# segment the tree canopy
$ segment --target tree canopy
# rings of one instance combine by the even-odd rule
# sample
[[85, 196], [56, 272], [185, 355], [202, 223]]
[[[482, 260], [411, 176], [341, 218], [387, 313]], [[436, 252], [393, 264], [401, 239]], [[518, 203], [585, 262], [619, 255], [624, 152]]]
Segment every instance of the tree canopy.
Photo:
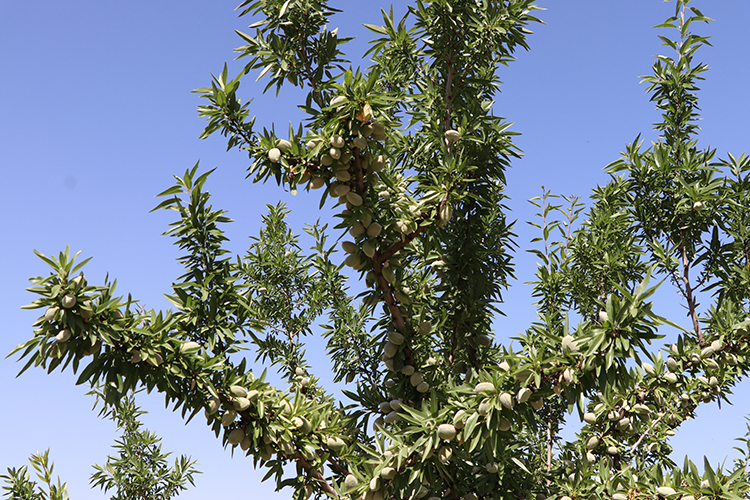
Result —
[[[675, 1], [675, 14], [658, 27], [672, 34], [659, 37], [675, 54], [657, 57], [647, 81], [650, 97], [662, 114], [658, 141], [646, 146], [637, 138], [608, 169], [610, 182], [593, 190], [589, 210], [576, 198], [560, 198], [546, 191], [536, 200], [539, 268], [533, 284], [539, 318], [509, 346], [494, 342], [492, 326], [513, 273], [512, 255], [517, 245], [504, 205], [505, 171], [520, 154], [508, 121], [494, 115], [493, 100], [500, 86], [496, 72], [527, 47], [536, 8], [530, 0], [416, 2], [401, 21], [384, 11], [382, 26], [366, 25], [372, 33], [370, 68], [351, 68], [343, 51], [346, 41], [326, 27], [336, 11], [320, 0], [247, 0], [238, 9], [254, 19], [237, 52], [247, 63], [240, 75], [230, 77], [226, 68], [197, 93], [205, 100], [198, 113], [209, 121], [202, 138], [217, 133], [252, 160], [247, 176], [311, 198], [337, 217], [337, 226], [313, 225], [306, 229], [316, 244], [305, 250], [285, 220], [285, 206], [269, 206], [262, 230], [244, 255], [229, 256], [222, 227], [230, 217], [210, 204], [209, 173], [190, 168], [162, 196], [158, 209], [174, 210], [177, 218], [166, 233], [173, 237], [185, 269], [168, 294], [173, 310], [144, 311], [133, 298], [116, 297], [114, 281], [90, 286], [67, 249], [56, 257], [38, 256], [53, 269], [28, 289], [40, 296], [29, 307], [46, 309], [34, 325], [34, 336], [16, 348], [28, 367], [74, 369], [80, 383], [100, 384], [110, 405], [139, 387], [159, 391], [186, 418], [200, 417], [228, 447], [249, 457], [282, 487], [292, 487], [295, 497], [496, 499], [503, 498], [742, 498], [748, 491], [747, 461], [750, 451], [727, 470], [671, 462], [667, 440], [700, 404], [729, 400], [730, 390], [747, 371], [750, 294], [750, 160], [745, 154], [716, 159], [716, 151], [698, 146], [698, 86], [707, 68], [694, 55], [709, 40], [692, 32], [698, 23], [710, 20], [686, 0]], [[278, 93], [285, 84], [304, 89], [306, 120], [284, 134], [256, 128], [251, 103], [240, 99], [240, 81], [255, 73]], [[304, 337], [318, 333], [320, 322], [336, 380], [350, 384], [341, 401], [318, 382], [305, 357]], [[674, 286], [692, 321], [689, 331], [655, 313], [651, 299], [659, 286]], [[275, 388], [253, 369], [258, 361], [273, 365], [289, 383]], [[579, 418], [587, 425], [570, 441], [559, 435], [566, 420]], [[678, 342], [656, 349], [661, 328], [679, 329]]]

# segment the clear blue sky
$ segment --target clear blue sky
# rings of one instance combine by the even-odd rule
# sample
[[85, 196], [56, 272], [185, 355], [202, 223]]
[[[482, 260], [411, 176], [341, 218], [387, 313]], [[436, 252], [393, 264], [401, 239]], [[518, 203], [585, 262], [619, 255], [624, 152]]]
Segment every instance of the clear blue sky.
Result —
[[[214, 206], [226, 208], [236, 221], [227, 228], [233, 251], [243, 252], [267, 204], [283, 199], [294, 208], [291, 221], [299, 232], [304, 223], [314, 222], [317, 201], [303, 195], [293, 198], [270, 186], [256, 186], [243, 179], [247, 158], [235, 152], [226, 153], [221, 137], [198, 141], [204, 123], [194, 110], [199, 103], [192, 89], [206, 85], [241, 42], [232, 30], [244, 28], [251, 21], [237, 18], [234, 1], [101, 2], [72, 0], [65, 2], [0, 2], [0, 66], [4, 87], [0, 99], [0, 176], [6, 193], [0, 200], [4, 285], [0, 290], [0, 352], [3, 356], [29, 336], [37, 313], [18, 309], [34, 298], [24, 290], [28, 278], [48, 271], [32, 249], [51, 255], [66, 247], [94, 258], [85, 270], [91, 283], [101, 281], [107, 272], [117, 279], [120, 293], [131, 293], [147, 307], [168, 307], [162, 296], [181, 271], [175, 262], [178, 252], [162, 234], [171, 220], [171, 213], [148, 213], [157, 203], [153, 196], [172, 184], [172, 176], [200, 161], [205, 169], [219, 167], [208, 183]], [[525, 156], [508, 173], [508, 191], [522, 249], [533, 235], [525, 228], [534, 211], [525, 200], [540, 194], [541, 184], [556, 193], [587, 196], [592, 187], [607, 180], [602, 170], [639, 132], [652, 139], [651, 124], [658, 116], [637, 77], [650, 73], [653, 54], [665, 52], [652, 28], [673, 12], [673, 4], [654, 0], [621, 2], [539, 1], [548, 10], [538, 15], [548, 24], [534, 27], [530, 52], [519, 52], [519, 60], [502, 71], [503, 88], [495, 112], [512, 120]], [[92, 401], [69, 373], [48, 376], [36, 369], [14, 378], [21, 365], [13, 359], [0, 359], [0, 470], [24, 464], [30, 453], [50, 447], [57, 471], [70, 485], [71, 499], [106, 498], [100, 491], [87, 488], [91, 463], [103, 463], [115, 437], [114, 425], [90, 411]], [[693, 2], [716, 22], [694, 28], [711, 37], [714, 47], [702, 50], [697, 57], [712, 66], [700, 93], [703, 115], [701, 144], [717, 148], [719, 156], [742, 153], [750, 145], [749, 48], [746, 21], [750, 16], [750, 2], [722, 0]], [[186, 427], [178, 415], [164, 410], [161, 397], [144, 399], [147, 427], [164, 437], [164, 448], [195, 457], [204, 473], [182, 499], [235, 494], [270, 499], [273, 484], [256, 485], [262, 473], [252, 471], [252, 462], [224, 451], [200, 418]], [[687, 452], [697, 461], [706, 452], [713, 463], [732, 455], [733, 438], [744, 433], [750, 390], [738, 387], [733, 409], [706, 408], [673, 439], [678, 463]], [[525, 329], [534, 318], [528, 287], [521, 285], [533, 277], [534, 258], [519, 252], [516, 284], [506, 295], [511, 316], [497, 321], [500, 339]], [[262, 125], [275, 121], [282, 131], [298, 117], [294, 92], [258, 97], [263, 84], [253, 85], [252, 75], [243, 83], [244, 98], [257, 97], [252, 107]], [[333, 5], [349, 10], [332, 21], [341, 36], [361, 36], [349, 49], [354, 60], [364, 52], [366, 34], [360, 23], [380, 23], [379, 2], [336, 0]], [[669, 308], [674, 295], [668, 292], [658, 309], [680, 319], [683, 312]], [[312, 365], [325, 371], [326, 360], [317, 358]], [[397, 2], [394, 10], [404, 12], [404, 2]]]

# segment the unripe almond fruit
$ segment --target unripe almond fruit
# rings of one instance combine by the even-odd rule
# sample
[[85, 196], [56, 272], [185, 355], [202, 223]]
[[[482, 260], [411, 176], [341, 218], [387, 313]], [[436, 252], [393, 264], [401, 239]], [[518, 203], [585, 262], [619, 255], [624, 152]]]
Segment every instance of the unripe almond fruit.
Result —
[[609, 319], [608, 313], [604, 310], [600, 310], [598, 314], [599, 322], [602, 323], [607, 322]]
[[416, 390], [420, 393], [425, 393], [429, 390], [430, 386], [428, 382], [424, 381], [422, 382], [416, 386]]
[[76, 295], [67, 294], [63, 296], [62, 301], [62, 306], [67, 309], [71, 308], [76, 305], [77, 300]]
[[350, 186], [346, 184], [339, 184], [335, 186], [334, 186], [332, 190], [333, 195], [337, 196], [338, 197], [344, 197], [344, 200], [346, 200], [346, 196], [351, 190]]
[[221, 424], [226, 427], [232, 424], [236, 418], [237, 415], [235, 410], [228, 410], [222, 415], [221, 420]]
[[363, 244], [362, 249], [364, 254], [369, 258], [373, 258], [375, 254], [375, 247], [368, 241], [367, 241]]
[[586, 448], [590, 450], [595, 448], [600, 444], [600, 440], [597, 436], [593, 436], [588, 439], [588, 440], [586, 444]]
[[676, 494], [676, 492], [673, 488], [666, 486], [661, 486], [656, 489], [656, 493], [662, 497], [666, 497], [671, 496]]
[[576, 352], [578, 349], [577, 343], [572, 335], [567, 335], [563, 337], [561, 344], [563, 352], [564, 353]]
[[240, 443], [240, 448], [241, 446], [242, 451], [246, 451], [251, 447], [252, 443], [252, 441], [249, 436], [245, 436]]
[[400, 416], [396, 411], [392, 411], [385, 415], [384, 420], [387, 423], [394, 423], [400, 420]]
[[91, 319], [94, 314], [92, 301], [88, 300], [83, 303], [83, 307], [79, 307], [79, 313], [82, 318], [86, 320]]
[[385, 467], [381, 470], [380, 474], [381, 478], [385, 479], [386, 480], [390, 480], [394, 478], [396, 474], [396, 470], [394, 468], [390, 467]]
[[484, 398], [480, 403], [478, 407], [477, 412], [480, 416], [484, 416], [488, 413], [490, 406], [490, 402], [489, 398]]
[[504, 432], [510, 430], [511, 426], [511, 424], [509, 420], [505, 418], [500, 418], [498, 422], [498, 428], [499, 430]]
[[188, 354], [197, 352], [201, 347], [199, 343], [192, 341], [188, 341], [190, 342], [185, 342], [181, 344], [180, 348], [180, 352], [184, 354]]
[[367, 232], [368, 236], [373, 237], [373, 238], [379, 236], [382, 230], [382, 226], [378, 223], [376, 222], [372, 222], [367, 228]]
[[339, 437], [329, 437], [327, 440], [327, 445], [330, 450], [335, 454], [337, 454], [344, 448], [345, 444], [344, 440]]
[[290, 142], [284, 139], [277, 139], [276, 144], [278, 149], [283, 153], [288, 151], [291, 147], [292, 146]]
[[539, 398], [541, 399], [532, 400], [530, 404], [536, 410], [538, 410], [542, 408], [544, 403], [543, 400], [544, 399]]
[[451, 144], [455, 143], [461, 139], [461, 136], [459, 132], [455, 130], [447, 130], [444, 135], [445, 139]]
[[51, 306], [45, 311], [44, 316], [47, 321], [53, 321], [57, 313], [60, 309], [59, 307], [55, 306]]
[[227, 439], [228, 443], [233, 446], [237, 445], [245, 438], [245, 433], [242, 429], [238, 428], [231, 431]]
[[281, 157], [281, 152], [279, 148], [273, 148], [268, 151], [268, 159], [273, 163], [278, 163]]
[[519, 403], [524, 403], [528, 400], [531, 395], [532, 391], [527, 387], [525, 387], [520, 389], [516, 397]]
[[395, 280], [395, 276], [392, 269], [389, 267], [383, 267], [382, 270], [382, 274], [387, 283], [393, 283]]
[[650, 363], [644, 362], [643, 364], [642, 362], [642, 367], [643, 371], [649, 375], [653, 376], [655, 375], [655, 371], [654, 367]]
[[325, 185], [325, 180], [321, 177], [315, 177], [310, 183], [310, 188], [313, 189], [318, 189]]
[[59, 342], [66, 342], [71, 338], [72, 334], [70, 328], [66, 328], [62, 330], [56, 335], [56, 340]]
[[246, 397], [247, 395], [247, 390], [243, 387], [238, 385], [234, 385], [230, 387], [230, 391], [233, 396], [238, 397]]
[[366, 230], [362, 224], [358, 221], [352, 225], [352, 226], [349, 231], [349, 234], [355, 238], [364, 234]]
[[438, 460], [443, 464], [445, 464], [449, 462], [452, 455], [452, 450], [450, 447], [444, 446], [446, 447], [441, 447], [441, 448], [438, 453]]
[[362, 197], [358, 194], [354, 192], [350, 191], [346, 195], [348, 202], [355, 206], [361, 206], [363, 202]]
[[235, 410], [239, 411], [243, 411], [247, 410], [250, 406], [250, 402], [249, 399], [242, 397], [238, 397], [240, 398], [236, 398], [233, 402], [233, 406]]
[[588, 412], [584, 414], [583, 419], [586, 423], [591, 424], [595, 424], [597, 420], [597, 418], [595, 414], [591, 412]]
[[330, 102], [330, 106], [332, 107], [347, 100], [347, 97], [343, 96], [335, 96]]
[[445, 423], [438, 426], [437, 432], [439, 438], [445, 441], [449, 441], [455, 438], [457, 433], [455, 426], [453, 424]]
[[667, 366], [670, 371], [675, 372], [679, 371], [679, 365], [677, 361], [673, 358], [672, 359], [671, 357], [667, 359]]
[[493, 383], [489, 382], [480, 382], [475, 386], [474, 391], [475, 394], [484, 393], [482, 392], [491, 393], [495, 393], [496, 389]]
[[212, 397], [209, 401], [207, 410], [209, 415], [210, 414], [215, 414], [218, 410], [220, 406], [220, 401], [217, 397]]
[[353, 475], [352, 474], [348, 474], [345, 479], [344, 485], [347, 490], [356, 488], [358, 484], [357, 478]]
[[404, 340], [404, 336], [400, 333], [395, 331], [389, 331], [387, 334], [388, 340], [394, 344], [399, 345], [403, 344]]
[[503, 406], [511, 410], [514, 406], [514, 402], [513, 397], [510, 393], [505, 392], [500, 395], [499, 400]]

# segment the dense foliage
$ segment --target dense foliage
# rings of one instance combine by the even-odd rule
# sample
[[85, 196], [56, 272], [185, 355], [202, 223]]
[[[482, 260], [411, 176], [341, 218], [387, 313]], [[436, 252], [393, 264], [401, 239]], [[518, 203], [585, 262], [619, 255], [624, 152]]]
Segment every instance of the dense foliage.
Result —
[[[134, 300], [114, 297], [114, 283], [90, 286], [67, 251], [54, 258], [39, 255], [54, 272], [34, 279], [32, 308], [46, 308], [31, 339], [16, 349], [30, 366], [78, 370], [80, 383], [102, 384], [108, 404], [140, 386], [161, 392], [186, 417], [200, 416], [227, 446], [241, 451], [296, 497], [493, 499], [506, 498], [741, 498], [747, 494], [750, 450], [728, 470], [673, 464], [667, 439], [702, 404], [725, 399], [750, 366], [750, 158], [743, 154], [723, 160], [697, 144], [697, 86], [707, 68], [693, 58], [706, 39], [693, 33], [693, 24], [709, 20], [685, 0], [676, 0], [675, 16], [658, 27], [671, 29], [675, 37], [660, 36], [675, 56], [659, 56], [647, 81], [651, 98], [663, 113], [656, 144], [631, 143], [621, 158], [608, 166], [610, 182], [595, 189], [587, 213], [578, 199], [560, 199], [547, 192], [533, 202], [539, 207], [539, 269], [533, 286], [540, 318], [509, 348], [493, 341], [492, 323], [512, 276], [513, 232], [504, 209], [505, 170], [519, 154], [507, 122], [493, 114], [493, 98], [499, 87], [497, 71], [526, 46], [535, 7], [530, 0], [417, 1], [401, 21], [384, 11], [382, 27], [372, 25], [371, 68], [349, 70], [337, 33], [326, 28], [335, 11], [322, 0], [247, 0], [239, 10], [255, 18], [238, 51], [248, 64], [234, 79], [225, 70], [199, 92], [205, 100], [199, 111], [208, 121], [203, 138], [217, 132], [250, 157], [249, 177], [318, 199], [320, 209], [336, 214], [338, 226], [306, 228], [316, 244], [306, 252], [285, 222], [285, 206], [270, 207], [263, 229], [244, 256], [230, 256], [223, 247], [226, 213], [209, 205], [208, 174], [191, 168], [161, 195], [166, 199], [156, 208], [173, 210], [178, 217], [168, 232], [181, 250], [185, 273], [172, 286], [170, 311], [142, 311]], [[307, 120], [281, 138], [272, 130], [257, 130], [238, 89], [243, 78], [256, 70], [269, 79], [267, 89], [292, 85], [304, 89]], [[303, 337], [317, 333], [321, 322], [336, 380], [349, 384], [342, 402], [320, 385], [306, 362]], [[652, 277], [676, 288], [693, 322], [689, 331], [654, 313]], [[288, 387], [275, 388], [253, 369], [260, 361], [272, 363], [288, 381]], [[570, 417], [586, 423], [574, 440], [563, 442], [558, 432]], [[678, 341], [659, 350], [650, 344], [662, 337], [660, 328], [679, 329]], [[341, 267], [351, 266], [362, 283], [350, 289]]]

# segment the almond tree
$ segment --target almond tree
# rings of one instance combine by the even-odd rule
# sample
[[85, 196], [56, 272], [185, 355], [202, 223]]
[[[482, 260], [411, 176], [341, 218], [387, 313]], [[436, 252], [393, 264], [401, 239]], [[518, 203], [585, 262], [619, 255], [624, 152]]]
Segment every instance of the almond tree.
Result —
[[[538, 198], [541, 262], [534, 285], [539, 315], [513, 349], [495, 342], [491, 326], [513, 274], [511, 255], [515, 243], [504, 205], [505, 170], [519, 154], [507, 122], [493, 114], [493, 97], [499, 86], [497, 74], [526, 44], [536, 8], [529, 0], [417, 1], [401, 21], [384, 11], [382, 26], [366, 25], [373, 33], [368, 70], [348, 69], [338, 34], [325, 28], [335, 11], [322, 0], [247, 0], [239, 9], [254, 20], [238, 52], [248, 62], [240, 75], [230, 79], [226, 69], [198, 93], [206, 100], [198, 112], [209, 121], [202, 137], [220, 132], [230, 147], [250, 155], [252, 180], [319, 197], [320, 209], [337, 216], [337, 227], [309, 226], [314, 248], [305, 252], [284, 220], [284, 206], [270, 207], [262, 231], [244, 256], [229, 256], [221, 226], [231, 220], [209, 204], [208, 175], [193, 167], [161, 194], [165, 199], [157, 208], [175, 210], [177, 218], [168, 232], [181, 250], [185, 271], [168, 295], [174, 310], [142, 312], [134, 300], [115, 297], [113, 282], [90, 287], [67, 250], [55, 258], [39, 255], [53, 269], [49, 276], [35, 278], [31, 291], [41, 296], [28, 307], [47, 309], [35, 324], [34, 337], [16, 349], [29, 365], [78, 371], [80, 383], [101, 383], [110, 404], [137, 386], [162, 392], [187, 419], [203, 413], [209, 426], [228, 448], [241, 451], [296, 497], [473, 499], [526, 498], [741, 498], [748, 491], [747, 450], [733, 468], [716, 470], [706, 463], [702, 475], [691, 461], [676, 468], [666, 439], [702, 404], [725, 399], [747, 369], [750, 284], [748, 221], [750, 159], [744, 155], [721, 160], [697, 145], [697, 85], [706, 69], [693, 55], [708, 40], [691, 32], [694, 23], [709, 20], [685, 0], [676, 0], [675, 15], [659, 27], [674, 29], [676, 38], [660, 37], [675, 56], [659, 56], [647, 81], [653, 102], [663, 111], [659, 140], [646, 149], [637, 140], [609, 168], [611, 182], [594, 190], [588, 214], [577, 197], [559, 205], [548, 191]], [[256, 130], [249, 103], [240, 101], [239, 85], [248, 72], [268, 78], [266, 90], [291, 85], [304, 89], [307, 120], [280, 138], [274, 129]], [[336, 379], [350, 384], [339, 402], [309, 370], [302, 342], [320, 321]], [[654, 274], [679, 289], [693, 325], [687, 330], [656, 314], [649, 280]], [[275, 388], [259, 373], [258, 361], [274, 364], [289, 384]], [[564, 442], [557, 433], [566, 420], [580, 418], [586, 424], [573, 441]], [[661, 329], [679, 329], [678, 343], [657, 350], [650, 343], [662, 337]], [[341, 266], [353, 267], [360, 284], [350, 290]], [[242, 356], [249, 344], [258, 358]], [[701, 309], [698, 297], [712, 304]]]

